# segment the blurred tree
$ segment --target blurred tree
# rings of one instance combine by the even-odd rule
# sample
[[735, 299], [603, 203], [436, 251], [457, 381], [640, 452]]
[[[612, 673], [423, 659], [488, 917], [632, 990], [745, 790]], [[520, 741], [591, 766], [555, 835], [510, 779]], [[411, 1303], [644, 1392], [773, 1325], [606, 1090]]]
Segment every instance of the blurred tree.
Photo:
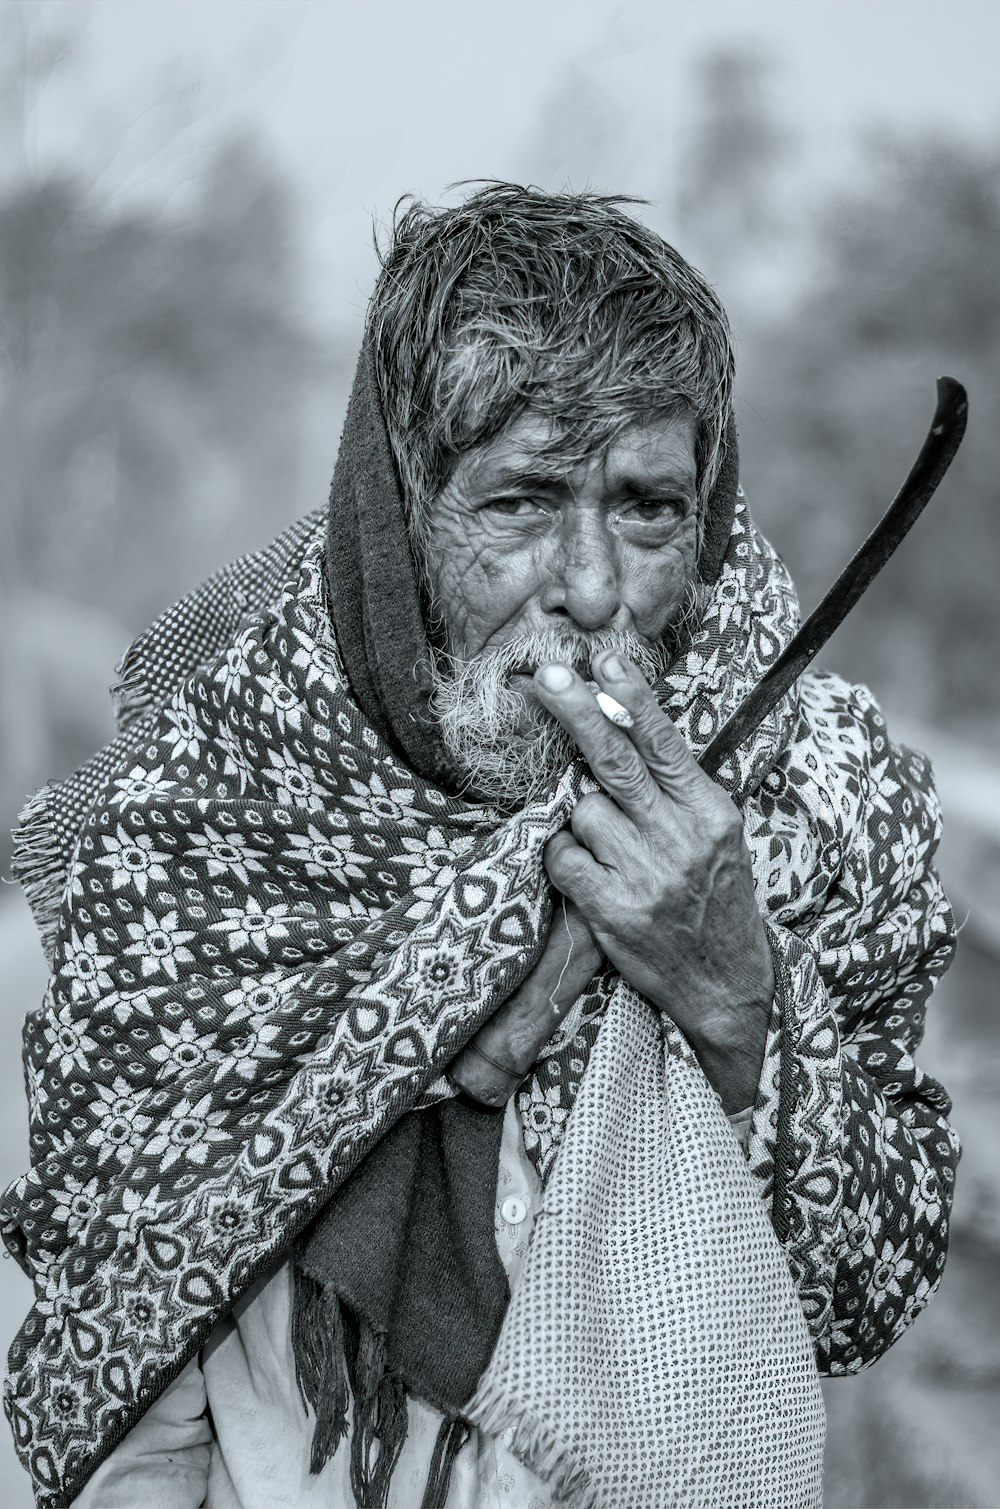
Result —
[[292, 315], [293, 289], [286, 243], [288, 218], [283, 188], [249, 142], [220, 147], [191, 216], [176, 224], [147, 211], [110, 214], [88, 200], [86, 187], [67, 178], [22, 184], [0, 201], [0, 318], [3, 326], [0, 440], [7, 460], [2, 487], [8, 551], [32, 583], [116, 607], [128, 620], [154, 607], [164, 592], [164, 566], [180, 586], [226, 537], [236, 514], [247, 539], [285, 518], [296, 494], [296, 408], [310, 363], [310, 345]]
[[[303, 403], [309, 379], [320, 370], [319, 343], [308, 336], [298, 313], [294, 207], [281, 176], [251, 136], [215, 144], [185, 212], [114, 205], [82, 171], [40, 172], [31, 157], [29, 124], [39, 93], [71, 56], [69, 48], [23, 23], [29, 8], [6, 6], [0, 20], [16, 44], [5, 55], [2, 125], [20, 170], [0, 188], [0, 679], [0, 806], [6, 813], [41, 777], [76, 764], [107, 736], [107, 705], [98, 702], [89, 717], [60, 680], [54, 636], [38, 631], [38, 605], [62, 600], [59, 622], [66, 633], [77, 602], [80, 643], [90, 642], [105, 686], [110, 679], [108, 643], [117, 637], [119, 650], [166, 603], [239, 550], [264, 542], [303, 508], [298, 486]], [[67, 707], [83, 719], [74, 731]], [[80, 644], [71, 661], [79, 673]]]
[[810, 604], [878, 516], [911, 462], [930, 416], [935, 375], [950, 371], [970, 390], [970, 433], [936, 502], [842, 632], [829, 659], [871, 679], [878, 691], [912, 714], [953, 722], [990, 722], [1000, 716], [1000, 680], [996, 673], [996, 646], [1000, 638], [1000, 550], [996, 479], [1000, 472], [1000, 319], [996, 275], [1000, 227], [1000, 153], [959, 141], [868, 141], [860, 179], [829, 206], [816, 230], [816, 280], [788, 317], [756, 333], [744, 363], [742, 391], [765, 423], [744, 425], [745, 475], [765, 485], [756, 512], [771, 522]]
[[676, 192], [671, 197], [676, 205], [675, 231], [684, 252], [722, 287], [737, 319], [760, 317], [762, 303], [770, 309], [776, 298], [785, 298], [791, 231], [785, 172], [792, 156], [790, 136], [776, 109], [776, 62], [752, 46], [726, 45], [707, 52], [692, 70], [691, 91], [677, 164]]

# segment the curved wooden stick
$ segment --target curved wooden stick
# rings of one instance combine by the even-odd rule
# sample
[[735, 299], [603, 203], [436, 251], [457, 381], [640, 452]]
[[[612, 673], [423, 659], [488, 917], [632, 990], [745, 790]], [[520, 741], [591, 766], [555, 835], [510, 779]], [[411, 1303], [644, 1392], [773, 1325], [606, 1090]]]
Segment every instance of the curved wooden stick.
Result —
[[965, 433], [968, 409], [966, 389], [952, 377], [942, 376], [937, 380], [937, 405], [929, 432], [907, 478], [887, 510], [785, 650], [701, 756], [700, 765], [713, 778], [740, 743], [754, 731], [811, 662], [893, 554], [934, 493], [948, 469]]

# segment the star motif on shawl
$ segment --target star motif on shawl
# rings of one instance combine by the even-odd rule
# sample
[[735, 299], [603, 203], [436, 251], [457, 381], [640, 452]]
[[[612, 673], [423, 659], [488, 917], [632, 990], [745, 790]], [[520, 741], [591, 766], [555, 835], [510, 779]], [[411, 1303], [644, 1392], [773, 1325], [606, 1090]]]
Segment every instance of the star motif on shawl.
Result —
[[106, 966], [113, 963], [114, 954], [101, 952], [96, 935], [92, 930], [81, 937], [76, 928], [72, 928], [70, 934], [70, 944], [66, 951], [62, 972], [69, 983], [71, 996], [75, 1000], [85, 997], [97, 998], [111, 989], [112, 980]]
[[208, 876], [212, 878], [223, 876], [233, 882], [249, 887], [251, 873], [265, 873], [267, 867], [261, 861], [266, 857], [261, 851], [251, 847], [243, 834], [233, 831], [222, 833], [207, 823], [203, 830], [189, 834], [186, 858], [205, 863]]
[[184, 1099], [172, 1106], [168, 1116], [161, 1118], [156, 1135], [146, 1143], [147, 1155], [159, 1157], [163, 1169], [168, 1169], [181, 1158], [202, 1167], [209, 1159], [216, 1143], [229, 1141], [229, 1134], [220, 1129], [227, 1118], [225, 1110], [212, 1110], [212, 1097], [207, 1093], [196, 1104]]
[[227, 1176], [224, 1189], [214, 1182], [201, 1190], [194, 1201], [192, 1216], [192, 1258], [201, 1261], [213, 1258], [226, 1266], [236, 1253], [252, 1248], [260, 1240], [265, 1223], [259, 1207], [261, 1191], [235, 1173]]
[[314, 1143], [326, 1144], [335, 1137], [340, 1141], [348, 1135], [347, 1128], [368, 1114], [372, 1054], [351, 1052], [343, 1050], [334, 1061], [306, 1069], [302, 1077], [302, 1093], [294, 1113], [301, 1139]]
[[159, 916], [148, 908], [144, 908], [141, 922], [126, 923], [127, 934], [134, 941], [122, 951], [125, 956], [138, 957], [143, 978], [163, 973], [176, 982], [178, 978], [178, 965], [192, 963], [195, 955], [185, 946], [195, 935], [194, 929], [184, 929], [179, 926], [179, 913], [177, 908]]
[[88, 1055], [94, 1051], [95, 1043], [86, 1031], [87, 1022], [75, 1014], [72, 1006], [66, 1002], [56, 1014], [48, 1051], [48, 1062], [58, 1062], [58, 1070], [64, 1080], [75, 1071], [85, 1072], [89, 1061]]
[[179, 698], [173, 707], [165, 711], [165, 718], [168, 728], [164, 735], [164, 742], [170, 745], [170, 755], [173, 760], [186, 759], [194, 761], [198, 759], [201, 751], [202, 740], [196, 717]]
[[116, 891], [131, 885], [145, 898], [150, 881], [159, 884], [167, 883], [168, 878], [167, 864], [171, 855], [156, 848], [151, 834], [141, 831], [132, 833], [120, 822], [113, 835], [103, 834], [100, 839], [106, 853], [95, 862], [109, 870], [112, 888]]
[[40, 1391], [47, 1404], [47, 1417], [54, 1439], [53, 1444], [60, 1453], [64, 1453], [75, 1443], [89, 1440], [92, 1433], [92, 1406], [95, 1384], [92, 1370], [78, 1365], [70, 1353], [62, 1353], [56, 1366], [42, 1368], [40, 1380]]
[[281, 736], [285, 737], [289, 729], [295, 734], [301, 734], [303, 712], [300, 698], [290, 687], [273, 675], [264, 682], [259, 709], [261, 716], [273, 718]]
[[224, 933], [230, 951], [234, 952], [249, 947], [266, 958], [272, 943], [287, 938], [290, 908], [286, 903], [275, 904], [265, 909], [251, 894], [243, 907], [222, 907], [222, 920], [209, 925], [208, 931]]
[[152, 1118], [142, 1113], [142, 1102], [127, 1080], [117, 1075], [111, 1085], [94, 1082], [95, 1097], [88, 1106], [89, 1114], [96, 1124], [86, 1138], [87, 1144], [97, 1149], [97, 1166], [102, 1166], [113, 1156], [124, 1166], [130, 1163], [137, 1152], [142, 1148], [146, 1135], [153, 1125]]
[[114, 780], [115, 793], [109, 797], [109, 804], [123, 809], [132, 803], [144, 802], [149, 798], [172, 791], [175, 783], [170, 777], [164, 779], [164, 765], [162, 764], [149, 771], [143, 765], [136, 765], [123, 777]]
[[305, 834], [289, 833], [285, 855], [289, 861], [303, 864], [307, 876], [320, 879], [346, 877], [364, 879], [363, 867], [372, 864], [372, 858], [355, 850], [353, 836], [348, 832], [323, 832], [314, 823], [309, 823]]
[[108, 1323], [110, 1336], [115, 1346], [128, 1347], [138, 1352], [148, 1347], [156, 1351], [173, 1348], [177, 1343], [176, 1308], [171, 1304], [170, 1281], [142, 1267], [138, 1273], [132, 1271], [123, 1277], [120, 1273], [111, 1273], [107, 1304], [102, 1309], [102, 1316]]
[[400, 951], [407, 956], [403, 966], [409, 986], [406, 1019], [415, 1014], [424, 1025], [431, 1026], [449, 1005], [458, 1002], [471, 1003], [481, 987], [478, 977], [485, 960], [478, 956], [481, 950], [480, 927], [470, 929], [452, 914], [443, 920], [433, 941], [415, 944], [412, 948]]

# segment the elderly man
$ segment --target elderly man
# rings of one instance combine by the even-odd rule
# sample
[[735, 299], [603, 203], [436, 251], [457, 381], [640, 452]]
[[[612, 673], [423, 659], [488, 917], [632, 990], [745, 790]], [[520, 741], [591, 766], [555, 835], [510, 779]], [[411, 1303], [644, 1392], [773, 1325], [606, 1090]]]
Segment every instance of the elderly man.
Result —
[[35, 1304], [12, 1346], [6, 1409], [45, 1509], [238, 1509], [444, 1506], [817, 1504], [822, 1441], [817, 1372], [852, 1373], [879, 1356], [925, 1304], [942, 1274], [956, 1148], [945, 1092], [914, 1065], [926, 1000], [953, 953], [953, 921], [931, 864], [939, 822], [926, 762], [892, 743], [869, 693], [824, 673], [805, 676], [711, 781], [697, 757], [791, 638], [798, 608], [783, 565], [752, 525], [737, 479], [731, 339], [723, 310], [700, 274], [613, 200], [491, 185], [448, 211], [413, 203], [399, 216], [374, 294], [328, 509], [223, 572], [156, 622], [123, 662], [119, 738], [71, 781], [42, 792], [26, 814], [18, 862], [54, 965], [46, 1005], [25, 1024], [33, 1167], [5, 1195], [4, 1237], [35, 1283]]

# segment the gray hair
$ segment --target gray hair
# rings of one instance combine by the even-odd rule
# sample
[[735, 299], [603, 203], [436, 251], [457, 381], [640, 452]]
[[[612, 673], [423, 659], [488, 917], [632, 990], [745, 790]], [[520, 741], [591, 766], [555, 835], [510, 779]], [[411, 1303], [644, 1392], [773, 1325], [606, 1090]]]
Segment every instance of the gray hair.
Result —
[[398, 204], [370, 306], [368, 328], [386, 423], [418, 557], [426, 540], [430, 504], [446, 486], [461, 455], [491, 440], [528, 406], [551, 422], [552, 437], [545, 449], [569, 467], [604, 451], [630, 424], [689, 411], [696, 419], [699, 500], [703, 505], [716, 478], [732, 402], [734, 363], [732, 335], [724, 309], [711, 286], [675, 249], [620, 208], [642, 200], [589, 193], [554, 194], [506, 183], [488, 183], [453, 208], [435, 208], [411, 196]]

